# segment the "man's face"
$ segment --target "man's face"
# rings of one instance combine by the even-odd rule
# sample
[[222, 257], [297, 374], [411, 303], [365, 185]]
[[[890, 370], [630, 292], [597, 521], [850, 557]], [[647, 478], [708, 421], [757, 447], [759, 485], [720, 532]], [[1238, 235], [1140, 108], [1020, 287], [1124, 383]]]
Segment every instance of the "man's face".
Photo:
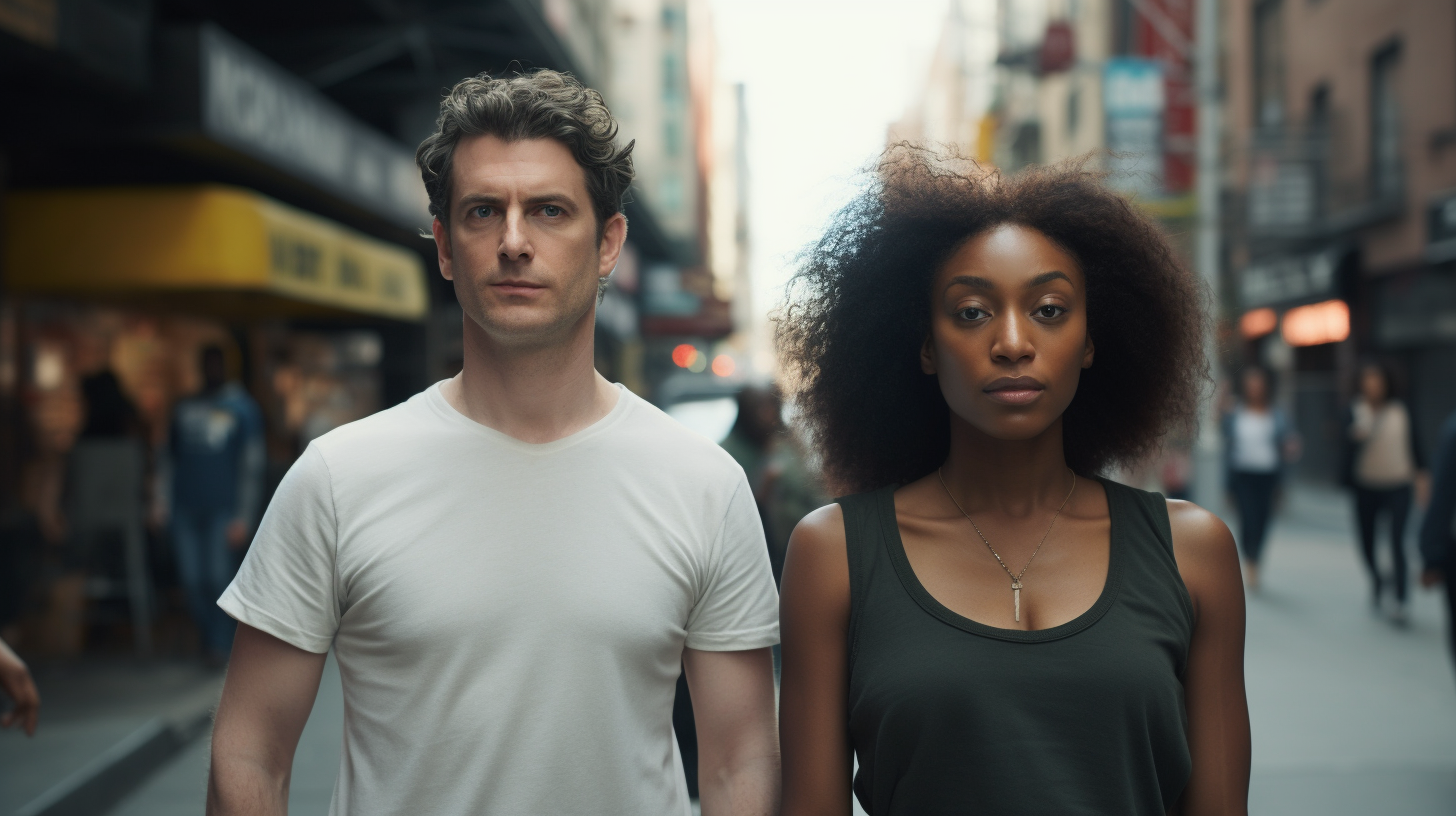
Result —
[[626, 233], [626, 221], [619, 213], [608, 220], [599, 233], [583, 170], [566, 146], [550, 138], [507, 142], [491, 135], [464, 138], [455, 148], [448, 226], [436, 218], [433, 227], [442, 275], [453, 282], [464, 313], [496, 342], [516, 346], [538, 346], [567, 341], [573, 329], [592, 316], [599, 280], [615, 267]]

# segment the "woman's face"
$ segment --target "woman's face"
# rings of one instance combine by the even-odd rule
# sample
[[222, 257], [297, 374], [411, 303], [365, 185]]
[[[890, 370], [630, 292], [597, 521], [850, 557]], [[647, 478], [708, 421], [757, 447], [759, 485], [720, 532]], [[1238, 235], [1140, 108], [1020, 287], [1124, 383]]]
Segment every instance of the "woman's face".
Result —
[[998, 226], [971, 238], [949, 258], [933, 278], [931, 327], [921, 355], [922, 370], [937, 377], [952, 414], [992, 438], [1008, 440], [1030, 439], [1042, 433], [1060, 418], [1075, 395], [1081, 371], [1092, 365], [1094, 349], [1087, 330], [1085, 275], [1072, 257], [1036, 229], [1010, 224]]
[[1267, 381], [1263, 372], [1256, 370], [1244, 373], [1242, 386], [1245, 401], [1251, 405], [1262, 406], [1267, 403], [1268, 393]]
[[1362, 369], [1360, 381], [1361, 392], [1366, 401], [1373, 403], [1379, 403], [1384, 401], [1388, 395], [1388, 390], [1384, 374], [1377, 366], [1367, 366]]

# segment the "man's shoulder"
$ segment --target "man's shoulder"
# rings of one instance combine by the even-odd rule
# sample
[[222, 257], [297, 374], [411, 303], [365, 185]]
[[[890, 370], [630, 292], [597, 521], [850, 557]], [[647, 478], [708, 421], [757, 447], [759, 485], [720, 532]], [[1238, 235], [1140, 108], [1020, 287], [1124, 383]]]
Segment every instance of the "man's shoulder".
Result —
[[438, 432], [441, 423], [433, 422], [429, 407], [425, 402], [428, 393], [422, 392], [406, 401], [330, 430], [311, 442], [327, 460], [346, 459], [377, 460], [394, 450], [411, 451], [411, 446]]
[[715, 476], [735, 481], [743, 475], [742, 469], [729, 453], [710, 439], [690, 429], [651, 403], [624, 389], [621, 399], [631, 400], [630, 412], [618, 430], [618, 441], [640, 457], [650, 459], [667, 475]]

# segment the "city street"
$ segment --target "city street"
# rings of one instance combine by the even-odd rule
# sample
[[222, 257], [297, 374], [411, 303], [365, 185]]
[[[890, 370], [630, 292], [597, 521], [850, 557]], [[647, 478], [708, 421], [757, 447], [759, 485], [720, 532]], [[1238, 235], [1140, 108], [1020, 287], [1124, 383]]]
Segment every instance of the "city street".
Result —
[[[1264, 590], [1249, 598], [1247, 678], [1254, 739], [1251, 813], [1260, 816], [1446, 816], [1456, 802], [1456, 680], [1445, 648], [1439, 598], [1434, 592], [1415, 592], [1410, 628], [1398, 630], [1370, 613], [1343, 493], [1297, 489], [1290, 497], [1267, 552]], [[339, 755], [342, 709], [337, 670], [331, 660], [314, 711], [302, 738], [293, 778], [289, 813], [305, 816], [326, 815]], [[190, 816], [199, 812], [205, 782], [208, 742], [201, 739], [112, 811], [113, 816]]]

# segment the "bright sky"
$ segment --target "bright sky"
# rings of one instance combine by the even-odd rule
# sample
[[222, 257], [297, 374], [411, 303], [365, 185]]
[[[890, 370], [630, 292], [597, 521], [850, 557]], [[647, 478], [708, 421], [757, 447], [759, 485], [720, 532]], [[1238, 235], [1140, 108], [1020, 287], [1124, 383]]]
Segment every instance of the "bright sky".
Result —
[[749, 136], [750, 218], [756, 312], [765, 313], [780, 302], [795, 253], [816, 237], [828, 219], [857, 190], [857, 172], [883, 149], [887, 125], [900, 117], [923, 82], [949, 0], [712, 0], [721, 77], [746, 84]]

